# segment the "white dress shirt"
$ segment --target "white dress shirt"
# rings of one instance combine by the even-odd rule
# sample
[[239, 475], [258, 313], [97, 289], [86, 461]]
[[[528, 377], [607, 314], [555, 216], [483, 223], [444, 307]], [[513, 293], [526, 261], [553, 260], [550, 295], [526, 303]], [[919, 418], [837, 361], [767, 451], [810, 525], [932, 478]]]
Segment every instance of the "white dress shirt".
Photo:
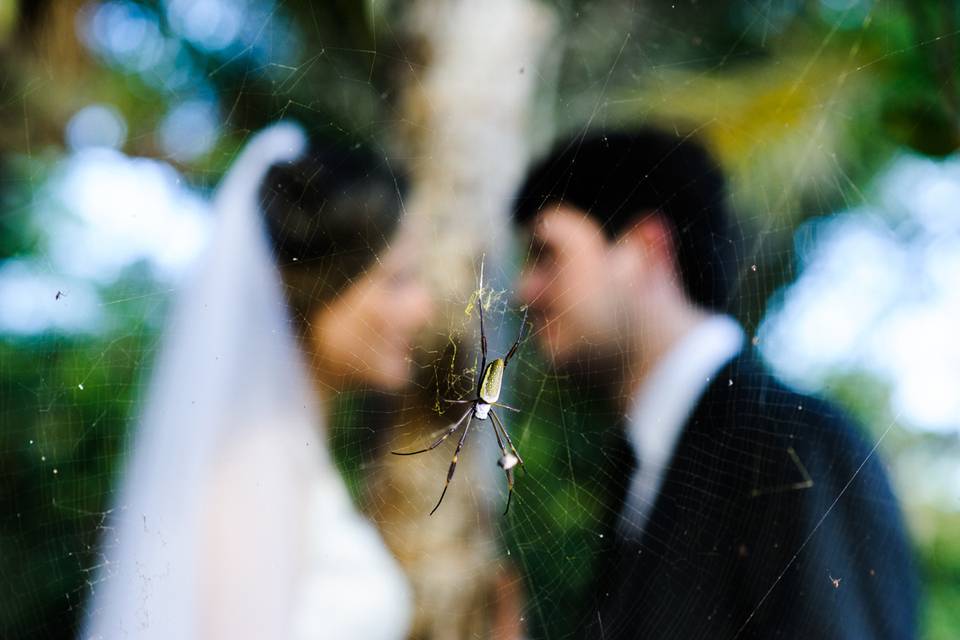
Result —
[[633, 401], [627, 416], [627, 438], [638, 461], [638, 468], [631, 479], [618, 523], [619, 534], [628, 539], [639, 540], [660, 489], [665, 471], [687, 420], [714, 375], [743, 348], [744, 332], [735, 320], [725, 315], [711, 315], [692, 329], [655, 366], [643, 383]]

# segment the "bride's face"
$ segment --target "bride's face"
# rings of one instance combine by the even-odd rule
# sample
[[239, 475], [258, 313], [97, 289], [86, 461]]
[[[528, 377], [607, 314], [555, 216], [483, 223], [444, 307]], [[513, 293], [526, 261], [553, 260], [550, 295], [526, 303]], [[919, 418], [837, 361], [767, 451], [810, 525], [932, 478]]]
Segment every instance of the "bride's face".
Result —
[[394, 248], [362, 276], [351, 284], [329, 305], [317, 311], [313, 318], [311, 331], [316, 365], [323, 383], [338, 388], [346, 384], [365, 384], [385, 390], [398, 390], [410, 382], [410, 352], [414, 338], [432, 317], [433, 307], [429, 292], [416, 275], [409, 252]]

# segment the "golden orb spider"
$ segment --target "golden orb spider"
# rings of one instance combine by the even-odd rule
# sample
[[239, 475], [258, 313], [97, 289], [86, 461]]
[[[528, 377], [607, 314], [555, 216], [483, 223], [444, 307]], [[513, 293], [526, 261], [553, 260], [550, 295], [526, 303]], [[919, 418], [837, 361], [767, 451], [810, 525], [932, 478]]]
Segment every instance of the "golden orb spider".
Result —
[[[443, 435], [424, 449], [408, 452], [391, 451], [395, 455], [415, 455], [433, 450], [465, 424], [448, 470], [445, 484], [439, 499], [431, 511], [430, 516], [438, 509], [453, 478], [460, 454], [473, 418], [484, 422], [489, 416], [501, 455], [498, 464], [505, 472], [508, 485], [508, 497], [504, 515], [508, 512], [512, 495], [514, 482], [513, 469], [517, 464], [523, 466], [523, 462], [503, 422], [492, 407], [501, 407], [515, 412], [519, 410], [499, 402], [504, 370], [520, 345], [526, 325], [527, 310], [525, 310], [517, 338], [506, 355], [487, 363], [487, 341], [484, 329], [483, 304], [482, 298], [483, 284], [483, 263], [481, 263], [480, 282], [477, 305], [479, 310], [481, 341], [482, 363], [478, 377], [476, 398], [444, 401], [451, 404], [471, 404], [461, 418], [448, 427]], [[504, 445], [504, 439], [509, 447], [509, 453]]]

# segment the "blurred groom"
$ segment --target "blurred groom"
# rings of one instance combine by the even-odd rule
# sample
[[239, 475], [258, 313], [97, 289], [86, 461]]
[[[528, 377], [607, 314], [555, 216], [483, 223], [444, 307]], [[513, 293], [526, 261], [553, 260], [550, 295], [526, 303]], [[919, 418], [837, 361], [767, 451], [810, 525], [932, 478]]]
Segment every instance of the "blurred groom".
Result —
[[595, 600], [582, 630], [589, 638], [915, 638], [918, 588], [901, 514], [874, 446], [838, 408], [787, 389], [766, 371], [735, 320], [725, 313], [743, 265], [736, 264], [736, 236], [726, 205], [724, 179], [714, 162], [694, 140], [650, 129], [567, 139], [531, 170], [519, 194], [515, 218], [532, 235], [529, 261], [518, 288], [523, 302], [529, 304], [543, 348], [556, 366], [591, 383], [600, 382], [625, 415], [625, 434], [636, 463], [621, 473], [622, 504], [614, 505], [613, 541], [592, 596]]

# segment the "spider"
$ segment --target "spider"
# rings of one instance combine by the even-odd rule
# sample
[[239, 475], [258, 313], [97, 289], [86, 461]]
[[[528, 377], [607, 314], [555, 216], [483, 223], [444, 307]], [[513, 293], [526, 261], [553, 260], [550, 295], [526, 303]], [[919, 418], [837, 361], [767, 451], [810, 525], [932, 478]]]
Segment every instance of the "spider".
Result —
[[[523, 337], [526, 324], [527, 310], [525, 310], [517, 338], [505, 356], [487, 363], [487, 341], [484, 330], [483, 307], [482, 297], [478, 295], [478, 304], [480, 323], [482, 362], [477, 382], [476, 398], [444, 401], [451, 404], [469, 404], [467, 411], [445, 431], [443, 435], [426, 448], [409, 452], [391, 451], [395, 455], [415, 455], [433, 450], [465, 424], [448, 470], [445, 484], [438, 501], [430, 512], [430, 516], [439, 508], [455, 472], [460, 453], [473, 419], [485, 422], [489, 417], [501, 455], [498, 464], [504, 471], [508, 485], [508, 497], [504, 515], [508, 512], [512, 496], [514, 481], [513, 469], [518, 464], [523, 466], [523, 462], [501, 418], [493, 409], [494, 406], [516, 412], [520, 410], [498, 402], [500, 394], [504, 370], [516, 352]], [[480, 284], [481, 295], [483, 287], [483, 268], [481, 263]], [[504, 439], [509, 447], [510, 451], [504, 446]]]

